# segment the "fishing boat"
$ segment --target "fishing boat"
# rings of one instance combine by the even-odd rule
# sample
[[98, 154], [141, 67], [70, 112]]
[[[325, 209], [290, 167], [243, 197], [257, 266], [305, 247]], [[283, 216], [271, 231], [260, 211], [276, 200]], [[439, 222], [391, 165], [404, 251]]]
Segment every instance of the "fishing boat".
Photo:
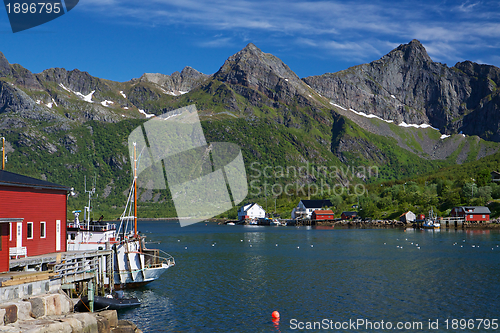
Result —
[[116, 242], [113, 246], [113, 250], [115, 254], [114, 269], [114, 276], [115, 288], [119, 290], [123, 286], [130, 288], [140, 287], [156, 279], [169, 268], [175, 265], [175, 261], [173, 257], [166, 253], [158, 249], [148, 249], [145, 245], [145, 236], [139, 235], [137, 228], [137, 166], [136, 145], [134, 142], [134, 177], [125, 208], [120, 218], [120, 226], [117, 232]]
[[440, 224], [437, 219], [437, 217], [434, 213], [432, 207], [431, 210], [429, 212], [429, 217], [425, 219], [425, 220], [422, 225], [423, 228], [426, 229], [438, 229], [440, 228]]
[[102, 216], [97, 222], [93, 222], [91, 217], [91, 200], [95, 190], [95, 186], [89, 191], [85, 190], [89, 195], [88, 205], [85, 207], [83, 224], [79, 222], [79, 215], [82, 211], [74, 211], [76, 221], [68, 224], [67, 232], [68, 236], [67, 245], [68, 251], [96, 250], [112, 250], [113, 256], [113, 268], [112, 281], [110, 281], [108, 266], [104, 259], [102, 263], [105, 279], [105, 285], [115, 290], [140, 287], [157, 279], [169, 268], [175, 265], [175, 261], [172, 256], [158, 249], [148, 249], [145, 244], [145, 236], [139, 234], [137, 230], [137, 156], [134, 148], [134, 177], [125, 208], [120, 218], [120, 224], [117, 231], [115, 223], [102, 222]]

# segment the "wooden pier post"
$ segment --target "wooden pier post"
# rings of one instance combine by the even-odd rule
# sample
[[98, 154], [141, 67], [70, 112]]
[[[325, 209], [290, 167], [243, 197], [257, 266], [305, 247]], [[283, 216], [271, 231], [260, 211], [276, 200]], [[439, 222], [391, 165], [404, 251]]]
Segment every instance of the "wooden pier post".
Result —
[[88, 283], [88, 296], [89, 306], [90, 312], [94, 312], [94, 286], [93, 279], [90, 279]]

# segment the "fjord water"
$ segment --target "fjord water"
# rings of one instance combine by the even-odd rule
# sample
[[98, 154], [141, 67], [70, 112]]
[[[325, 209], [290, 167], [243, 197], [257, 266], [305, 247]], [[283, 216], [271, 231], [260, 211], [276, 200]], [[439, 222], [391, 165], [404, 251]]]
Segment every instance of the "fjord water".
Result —
[[[159, 222], [140, 222], [140, 229], [149, 241], [148, 247], [161, 249], [175, 256], [176, 265], [146, 287], [128, 293], [142, 299], [141, 307], [119, 313], [119, 319], [131, 319], [145, 332], [268, 332], [327, 331], [322, 329], [299, 329], [298, 323], [319, 322], [325, 319], [334, 323], [343, 323], [360, 319], [374, 323], [422, 322], [422, 329], [400, 330], [407, 332], [453, 332], [452, 319], [500, 319], [500, 235], [497, 231], [483, 230], [471, 231], [453, 230], [351, 229], [295, 227], [230, 226], [201, 223], [182, 228], [177, 223]], [[363, 326], [352, 329], [334, 329], [329, 331], [386, 331]], [[489, 332], [476, 321], [473, 328], [460, 331]], [[271, 314], [276, 309], [281, 315], [279, 322], [272, 322]], [[437, 329], [429, 329], [429, 323], [438, 321]], [[445, 322], [448, 318], [448, 330]]]

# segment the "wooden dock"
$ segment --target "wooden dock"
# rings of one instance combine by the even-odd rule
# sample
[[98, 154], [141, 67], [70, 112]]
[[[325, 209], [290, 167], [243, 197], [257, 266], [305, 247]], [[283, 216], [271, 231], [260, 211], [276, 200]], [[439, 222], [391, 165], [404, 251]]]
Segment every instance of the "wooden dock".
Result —
[[449, 227], [459, 228], [463, 228], [465, 224], [465, 218], [463, 217], [447, 217], [445, 218], [440, 219], [441, 227], [451, 228]]
[[92, 251], [73, 251], [52, 253], [10, 260], [10, 271], [2, 278], [0, 275], [1, 286], [13, 285], [43, 280], [50, 280], [59, 279], [62, 286], [66, 289], [78, 289], [77, 284], [85, 284], [91, 281], [95, 284], [98, 290], [104, 291], [105, 285], [109, 284], [110, 279], [113, 279], [113, 254], [112, 250], [94, 250]]

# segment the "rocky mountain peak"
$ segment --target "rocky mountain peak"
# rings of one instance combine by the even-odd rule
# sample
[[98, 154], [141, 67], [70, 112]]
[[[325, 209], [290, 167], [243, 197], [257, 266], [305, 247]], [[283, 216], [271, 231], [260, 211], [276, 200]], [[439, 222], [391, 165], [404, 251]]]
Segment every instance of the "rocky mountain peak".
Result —
[[170, 93], [177, 95], [181, 93], [187, 92], [197, 87], [207, 79], [209, 75], [204, 74], [191, 67], [187, 66], [180, 72], [176, 71], [169, 75], [162, 74], [158, 73], [146, 73], [142, 75], [139, 81], [146, 82], [151, 82], [156, 84], [167, 90]]
[[184, 77], [189, 76], [195, 76], [206, 75], [189, 66], [187, 66], [183, 68], [180, 74]]
[[255, 44], [251, 43], [249, 43], [239, 52], [236, 54], [244, 54], [248, 53], [257, 55], [263, 53]]
[[238, 90], [245, 89], [257, 90], [264, 94], [272, 100], [279, 100], [287, 103], [292, 100], [294, 96], [301, 95], [307, 96], [308, 92], [308, 88], [292, 70], [278, 58], [274, 55], [262, 52], [258, 47], [251, 43], [242, 50], [228, 58], [218, 72], [214, 74], [214, 79], [239, 88], [235, 88], [244, 96], [249, 94]]
[[413, 39], [410, 43], [406, 44], [402, 44], [382, 58], [382, 59], [395, 58], [401, 58], [405, 60], [403, 61], [410, 62], [432, 62], [432, 60], [428, 54], [425, 48], [419, 40]]
[[296, 74], [285, 64], [278, 58], [273, 55], [262, 52], [258, 47], [251, 43], [243, 49], [227, 59], [215, 76], [219, 80], [235, 84], [241, 84], [256, 88], [260, 86], [259, 82], [266, 81], [270, 76], [274, 77], [273, 83], [279, 79], [284, 79], [296, 81], [300, 81]]
[[11, 74], [11, 70], [10, 65], [6, 58], [2, 52], [0, 52], [0, 77], [5, 76], [7, 76]]
[[386, 120], [392, 120], [396, 123], [419, 124], [429, 124], [445, 133], [460, 133], [480, 136], [486, 139], [500, 141], [500, 131], [498, 123], [499, 108], [500, 92], [498, 88], [500, 84], [500, 69], [493, 66], [482, 65], [467, 61], [460, 63], [451, 68], [443, 64], [432, 61], [424, 47], [417, 39], [399, 46], [380, 59], [367, 64], [356, 66], [344, 71], [303, 79], [315, 90], [339, 105], [369, 114], [374, 114]]

